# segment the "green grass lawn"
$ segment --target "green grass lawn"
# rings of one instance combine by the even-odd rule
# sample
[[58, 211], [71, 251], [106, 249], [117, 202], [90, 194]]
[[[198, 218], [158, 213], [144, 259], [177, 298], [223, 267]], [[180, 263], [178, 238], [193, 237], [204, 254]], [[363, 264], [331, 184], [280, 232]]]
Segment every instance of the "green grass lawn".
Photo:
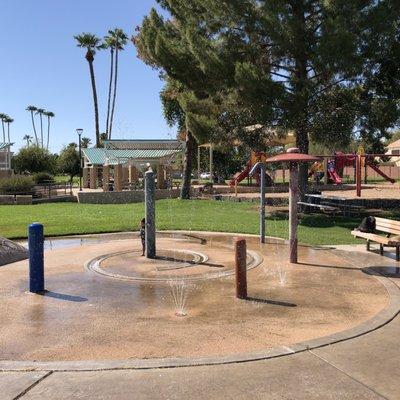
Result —
[[[61, 175], [56, 175], [54, 178], [55, 182], [58, 183], [68, 183], [70, 182], [70, 178], [69, 176]], [[79, 185], [79, 176], [75, 176], [73, 179], [72, 183], [74, 187], [78, 187]]]
[[[26, 238], [27, 226], [33, 222], [39, 222], [44, 224], [46, 236], [50, 236], [138, 230], [139, 221], [144, 215], [144, 204], [102, 205], [94, 205], [71, 203], [56, 203], [24, 206], [0, 206], [0, 236], [11, 238]], [[198, 230], [233, 232], [258, 234], [258, 206], [250, 203], [237, 203], [196, 200], [192, 201], [172, 200], [162, 200], [157, 202], [156, 208], [157, 216], [157, 229]], [[302, 217], [299, 229], [299, 240], [303, 243], [316, 245], [333, 244], [361, 243], [350, 236], [350, 230], [359, 224], [360, 218], [329, 217], [324, 215], [308, 215]], [[286, 216], [276, 216], [267, 218], [267, 235], [288, 238], [288, 221]]]

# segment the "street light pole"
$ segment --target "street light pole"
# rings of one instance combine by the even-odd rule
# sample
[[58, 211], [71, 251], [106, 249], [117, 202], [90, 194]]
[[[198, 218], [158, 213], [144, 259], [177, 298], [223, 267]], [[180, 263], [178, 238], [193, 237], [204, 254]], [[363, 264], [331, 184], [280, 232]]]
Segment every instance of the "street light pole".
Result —
[[82, 189], [82, 157], [81, 140], [81, 136], [83, 132], [83, 129], [79, 128], [75, 130], [77, 131], [78, 136], [79, 140], [78, 144], [79, 150], [79, 161], [80, 165], [79, 178], [79, 190], [81, 193]]

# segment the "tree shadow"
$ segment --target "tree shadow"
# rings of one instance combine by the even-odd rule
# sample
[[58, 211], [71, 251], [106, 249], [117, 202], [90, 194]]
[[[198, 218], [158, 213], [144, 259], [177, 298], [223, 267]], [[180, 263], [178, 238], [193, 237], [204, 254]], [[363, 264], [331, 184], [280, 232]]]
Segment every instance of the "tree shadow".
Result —
[[47, 290], [39, 294], [43, 296], [65, 301], [76, 302], [81, 303], [79, 302], [84, 302], [88, 301], [88, 299], [84, 297], [59, 293]]
[[300, 225], [308, 227], [318, 227], [318, 228], [339, 226], [340, 227], [347, 228], [351, 230], [357, 227], [360, 223], [363, 217], [359, 216], [355, 217], [355, 216], [348, 217], [342, 216], [329, 216], [321, 214], [303, 214], [300, 219]]
[[263, 299], [252, 297], [246, 297], [246, 300], [257, 303], [267, 304], [280, 306], [289, 307], [297, 307], [297, 304], [280, 301], [269, 300], [267, 299]]

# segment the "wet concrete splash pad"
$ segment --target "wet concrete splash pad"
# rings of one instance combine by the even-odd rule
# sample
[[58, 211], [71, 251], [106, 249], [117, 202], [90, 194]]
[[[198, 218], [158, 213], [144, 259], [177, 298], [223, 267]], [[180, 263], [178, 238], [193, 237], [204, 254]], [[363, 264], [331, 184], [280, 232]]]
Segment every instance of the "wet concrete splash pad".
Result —
[[[283, 241], [269, 239], [266, 245], [259, 245], [257, 238], [248, 237], [248, 275], [249, 299], [244, 301], [234, 298], [235, 284], [232, 274], [234, 260], [232, 246], [233, 235], [221, 234], [199, 234], [202, 239], [185, 237], [180, 234], [159, 235], [158, 244], [161, 260], [152, 261], [139, 258], [140, 240], [132, 235], [118, 236], [118, 240], [76, 241], [75, 247], [61, 247], [46, 251], [46, 288], [50, 291], [44, 296], [26, 294], [27, 276], [27, 260], [0, 267], [0, 360], [44, 361], [93, 360], [123, 360], [198, 357], [224, 357], [237, 354], [252, 353], [311, 340], [356, 327], [374, 316], [388, 305], [387, 291], [375, 277], [366, 274], [359, 269], [374, 262], [370, 254], [365, 259], [346, 253], [300, 246], [298, 265], [287, 264], [288, 247]], [[174, 297], [185, 300], [183, 317], [178, 317]], [[101, 272], [91, 267], [97, 262]]]
[[[170, 238], [167, 243], [170, 249], [162, 248], [157, 250], [157, 256], [154, 260], [142, 257], [140, 250], [129, 250], [100, 256], [86, 263], [86, 268], [90, 271], [109, 278], [128, 281], [157, 282], [169, 282], [173, 280], [182, 280], [186, 282], [192, 282], [220, 278], [235, 274], [232, 256], [233, 250], [231, 246], [219, 245], [214, 245], [218, 250], [210, 246], [193, 243], [191, 249], [180, 249], [179, 245], [183, 241]], [[262, 256], [256, 251], [251, 250], [247, 251], [247, 271], [261, 264], [263, 260]], [[210, 252], [212, 260], [208, 254]]]

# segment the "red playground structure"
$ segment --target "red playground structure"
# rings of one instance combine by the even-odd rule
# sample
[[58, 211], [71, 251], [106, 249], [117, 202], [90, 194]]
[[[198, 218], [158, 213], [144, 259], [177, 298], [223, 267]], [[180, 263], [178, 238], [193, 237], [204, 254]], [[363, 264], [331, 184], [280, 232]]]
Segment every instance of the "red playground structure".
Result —
[[[259, 152], [253, 151], [250, 159], [246, 164], [246, 165], [242, 171], [235, 174], [232, 179], [231, 178], [230, 185], [231, 187], [235, 186], [245, 179], [249, 177], [249, 174], [252, 168], [255, 164], [259, 162], [263, 162], [267, 159], [267, 155], [263, 152]], [[258, 172], [255, 176], [256, 181], [258, 186], [260, 186], [260, 176]]]
[[[334, 152], [334, 158], [326, 159], [326, 171], [324, 169], [322, 162], [317, 162], [310, 168], [309, 177], [315, 176], [317, 181], [321, 180], [325, 173], [327, 174], [329, 181], [335, 184], [341, 184], [342, 182], [343, 171], [345, 167], [354, 167], [355, 171], [356, 183], [360, 180], [361, 183], [361, 169], [368, 167], [372, 169], [390, 183], [395, 183], [395, 180], [386, 174], [379, 168], [374, 155], [345, 154], [341, 152]], [[358, 175], [360, 176], [358, 180]]]

